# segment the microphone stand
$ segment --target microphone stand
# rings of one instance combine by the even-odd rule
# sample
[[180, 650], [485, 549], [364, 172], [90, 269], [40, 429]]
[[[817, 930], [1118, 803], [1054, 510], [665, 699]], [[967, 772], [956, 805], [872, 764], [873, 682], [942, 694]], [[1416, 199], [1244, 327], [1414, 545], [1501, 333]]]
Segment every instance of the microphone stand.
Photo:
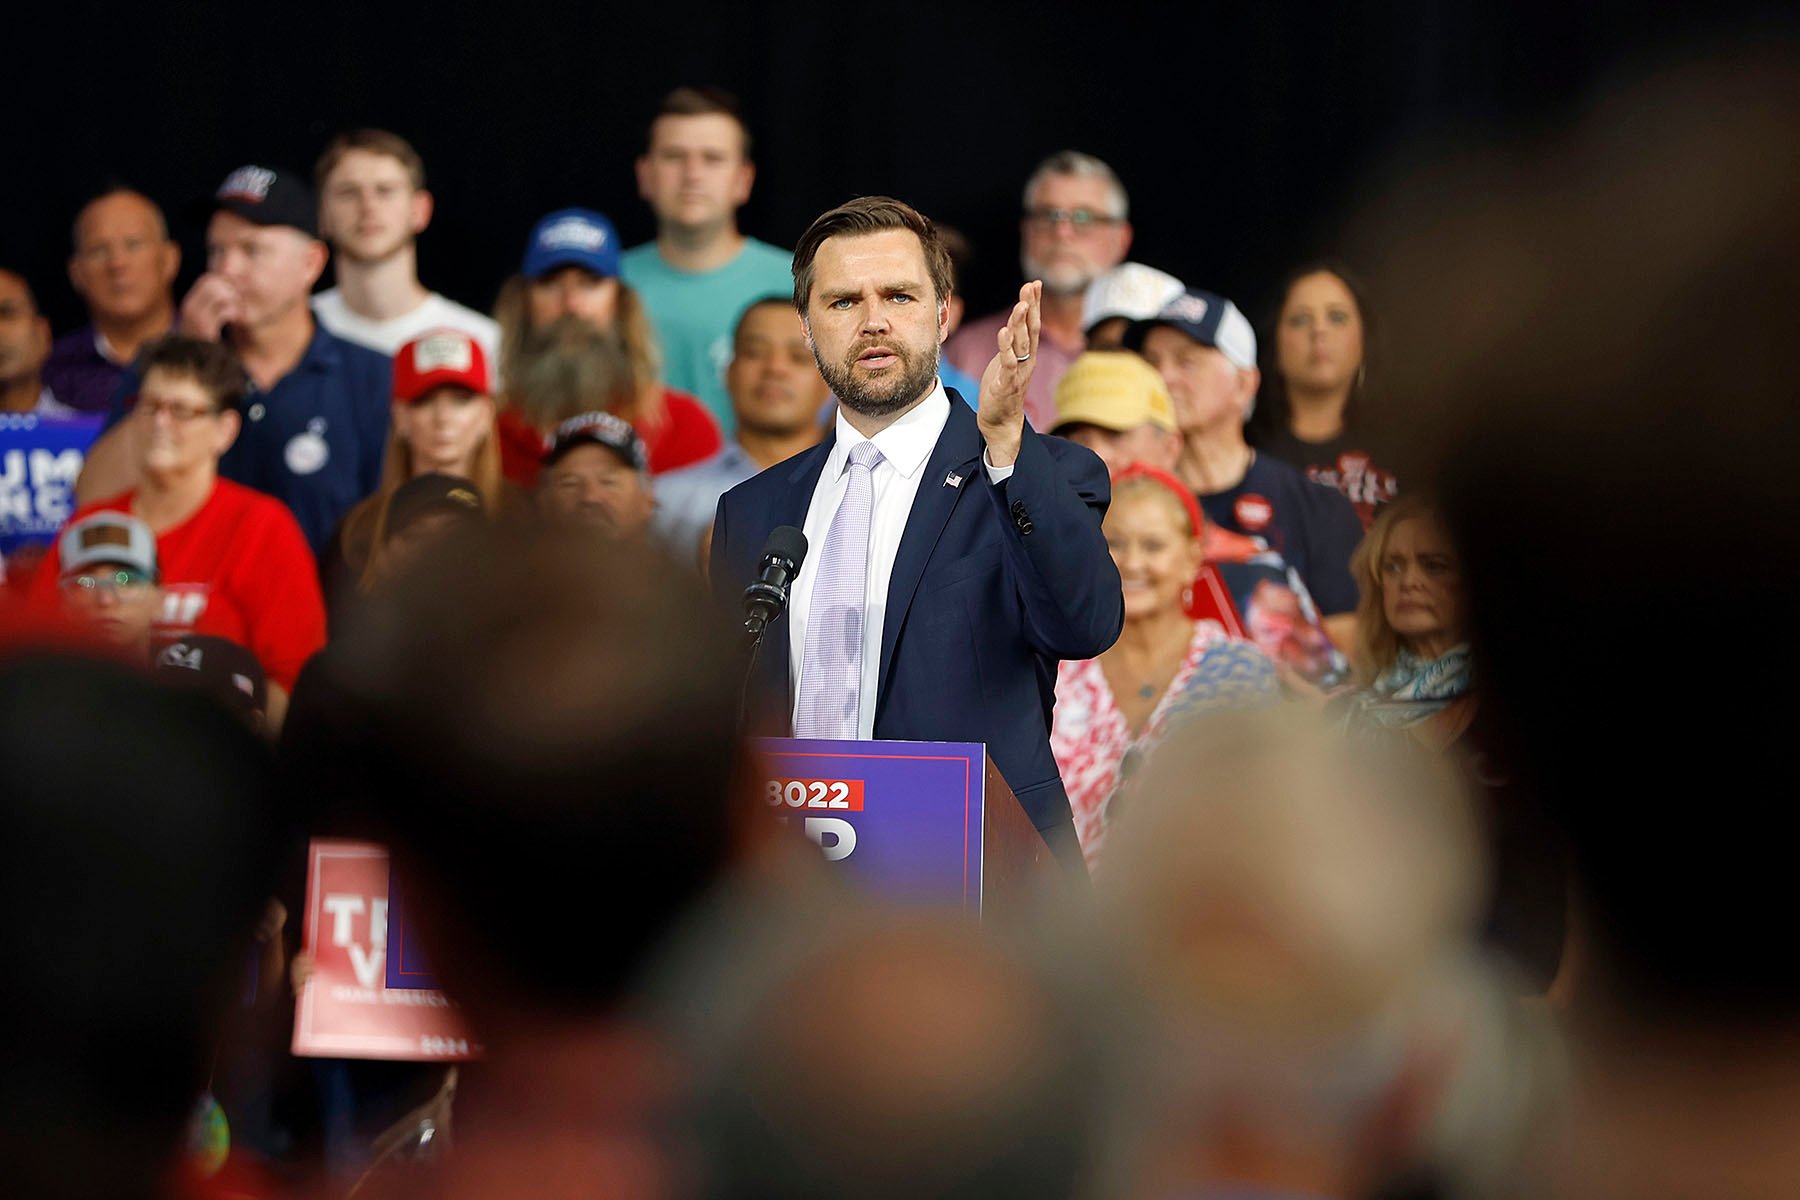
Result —
[[737, 731], [740, 738], [745, 736], [748, 713], [748, 700], [750, 688], [765, 630], [766, 625], [753, 631], [750, 629], [751, 621], [747, 619], [745, 623], [746, 632], [750, 634], [749, 650], [745, 672], [740, 692], [740, 702], [737, 720]]

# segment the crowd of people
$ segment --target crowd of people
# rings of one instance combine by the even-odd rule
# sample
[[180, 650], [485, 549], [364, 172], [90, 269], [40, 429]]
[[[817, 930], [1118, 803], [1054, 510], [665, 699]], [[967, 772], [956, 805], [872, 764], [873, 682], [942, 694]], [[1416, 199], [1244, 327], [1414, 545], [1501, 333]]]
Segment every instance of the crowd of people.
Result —
[[[658, 234], [627, 250], [606, 213], [565, 207], [539, 220], [486, 314], [428, 289], [415, 246], [440, 199], [403, 136], [357, 129], [327, 143], [310, 180], [269, 164], [231, 169], [206, 208], [206, 270], [177, 298], [180, 253], [155, 200], [118, 185], [74, 213], [69, 275], [91, 323], [54, 337], [26, 277], [0, 266], [0, 748], [5, 838], [30, 860], [0, 894], [57, 918], [0, 935], [32, 1001], [0, 1047], [4, 1172], [26, 1195], [1219, 1196], [1514, 1198], [1644, 1185], [1575, 1146], [1588, 1128], [1633, 1146], [1619, 1065], [1659, 1014], [1711, 1011], [1709, 983], [1645, 935], [1637, 877], [1607, 855], [1589, 795], [1606, 777], [1557, 757], [1573, 676], [1624, 661], [1588, 624], [1565, 649], [1515, 569], [1595, 618], [1615, 602], [1638, 633], [1673, 600], [1608, 592], [1618, 552], [1586, 562], [1553, 547], [1568, 531], [1495, 516], [1491, 488], [1536, 448], [1501, 379], [1561, 423], [1563, 456], [1618, 387], [1590, 369], [1575, 400], [1498, 332], [1458, 367], [1472, 416], [1422, 436], [1419, 353], [1377, 338], [1376, 290], [1344, 260], [1298, 264], [1260, 327], [1231, 298], [1136, 260], [1126, 184], [1092, 154], [1051, 154], [1022, 188], [1019, 304], [965, 322], [954, 276], [967, 244], [896, 200], [861, 199], [825, 214], [791, 253], [738, 228], [756, 176], [749, 126], [727, 93], [678, 88], [650, 120], [635, 177]], [[748, 795], [759, 734], [984, 742], [1055, 864], [1025, 909], [984, 919], [859, 892]], [[384, 844], [440, 983], [482, 1046], [463, 1067], [294, 1055], [294, 1007], [313, 965], [301, 946], [305, 846], [320, 837]], [[811, 550], [771, 644], [747, 660], [736, 603], [775, 524], [803, 529]], [[1731, 462], [1767, 514], [1768, 446], [1747, 417], [1725, 455], [1646, 442], [1644, 463]], [[1724, 1009], [1789, 1029], [1792, 972], [1726, 989]], [[1593, 484], [1547, 452], [1528, 513], [1585, 504]], [[1578, 529], [1620, 538], [1637, 472], [1594, 468], [1621, 493]], [[1759, 414], [1784, 377], [1744, 370], [1739, 400]], [[1640, 366], [1617, 372], [1649, 403], [1669, 384]], [[1556, 365], [1630, 351], [1571, 340]], [[1750, 207], [1726, 218], [1748, 244], [1767, 232]], [[1712, 315], [1670, 336], [1675, 347], [1705, 346]]]

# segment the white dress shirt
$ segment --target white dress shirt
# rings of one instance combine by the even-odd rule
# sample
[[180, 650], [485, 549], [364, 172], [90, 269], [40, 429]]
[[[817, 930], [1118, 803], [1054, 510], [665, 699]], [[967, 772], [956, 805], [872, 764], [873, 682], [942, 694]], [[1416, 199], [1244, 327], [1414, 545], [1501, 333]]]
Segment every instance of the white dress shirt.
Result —
[[[835, 420], [835, 438], [811, 498], [802, 529], [809, 549], [792, 589], [788, 611], [792, 699], [798, 703], [810, 604], [829, 528], [847, 488], [846, 466], [851, 448], [871, 439], [884, 456], [871, 473], [873, 504], [871, 512], [862, 645], [860, 701], [856, 738], [872, 740], [885, 611], [895, 558], [915, 498], [921, 486], [924, 466], [935, 448], [950, 415], [949, 401], [940, 380], [923, 401], [870, 439], [851, 427], [840, 409]], [[993, 468], [983, 453], [983, 463], [995, 485], [1010, 477], [1013, 467]]]

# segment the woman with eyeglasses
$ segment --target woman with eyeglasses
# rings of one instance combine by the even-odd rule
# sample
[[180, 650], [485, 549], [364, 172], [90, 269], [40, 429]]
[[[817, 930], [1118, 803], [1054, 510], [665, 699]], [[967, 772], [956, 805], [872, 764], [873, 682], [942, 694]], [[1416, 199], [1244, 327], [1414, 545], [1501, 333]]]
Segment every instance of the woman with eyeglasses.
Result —
[[1397, 497], [1398, 484], [1371, 400], [1372, 321], [1363, 289], [1343, 265], [1327, 261], [1305, 265], [1287, 276], [1272, 336], [1265, 343], [1275, 349], [1273, 369], [1267, 372], [1250, 433], [1257, 448], [1304, 471], [1311, 480], [1337, 488], [1352, 503], [1367, 530], [1377, 509]]
[[[127, 444], [142, 473], [138, 488], [76, 512], [74, 522], [105, 510], [136, 516], [155, 535], [163, 601], [154, 632], [160, 640], [196, 633], [222, 636], [251, 649], [269, 677], [268, 720], [277, 728], [299, 668], [324, 643], [325, 615], [314, 559], [297, 522], [287, 508], [274, 498], [218, 477], [218, 462], [238, 434], [245, 376], [229, 349], [219, 343], [172, 335], [149, 345], [138, 359], [139, 394], [128, 419]], [[29, 603], [46, 613], [58, 606], [63, 571], [58, 545], [34, 577]]]

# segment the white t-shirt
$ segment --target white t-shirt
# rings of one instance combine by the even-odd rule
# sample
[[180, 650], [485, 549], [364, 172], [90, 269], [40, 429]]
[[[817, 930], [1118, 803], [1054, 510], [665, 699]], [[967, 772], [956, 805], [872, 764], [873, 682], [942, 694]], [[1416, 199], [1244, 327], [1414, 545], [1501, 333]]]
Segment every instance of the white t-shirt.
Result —
[[497, 368], [500, 333], [497, 323], [490, 318], [434, 292], [410, 313], [387, 321], [372, 321], [351, 311], [345, 303], [338, 288], [334, 287], [312, 296], [312, 306], [317, 319], [332, 334], [391, 356], [409, 341], [430, 330], [447, 327], [466, 333], [479, 343], [487, 357], [491, 371]]

